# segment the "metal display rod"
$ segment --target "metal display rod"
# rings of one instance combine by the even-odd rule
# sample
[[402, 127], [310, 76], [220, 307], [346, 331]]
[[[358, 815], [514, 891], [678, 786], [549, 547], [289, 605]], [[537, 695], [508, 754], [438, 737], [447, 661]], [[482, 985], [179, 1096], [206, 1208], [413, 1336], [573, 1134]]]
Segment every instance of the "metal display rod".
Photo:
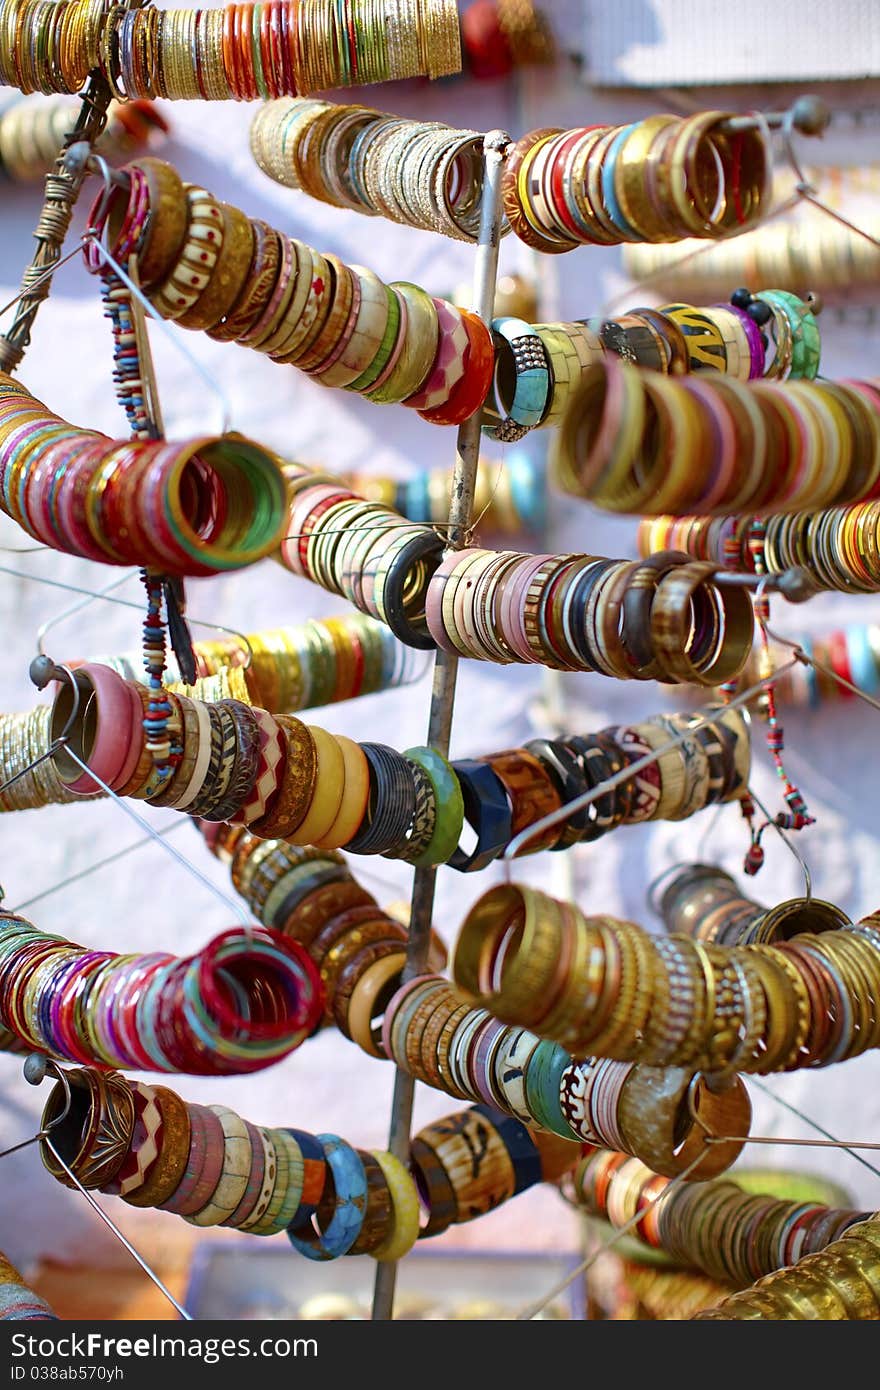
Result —
[[[506, 132], [495, 130], [484, 137], [484, 181], [474, 279], [473, 309], [487, 324], [493, 319], [501, 235], [502, 209], [501, 201], [503, 165], [512, 140]], [[465, 548], [472, 519], [481, 437], [481, 417], [479, 411], [459, 428], [451, 497], [446, 549], [447, 553]], [[411, 920], [403, 982], [426, 972], [436, 883], [436, 866], [415, 870], [411, 908]], [[435, 664], [427, 743], [445, 756], [449, 751], [459, 656], [438, 649]], [[408, 1164], [415, 1080], [398, 1068], [394, 1086], [389, 1143], [390, 1151], [403, 1162]], [[373, 1320], [389, 1320], [393, 1315], [397, 1263], [378, 1263], [372, 1312]]]

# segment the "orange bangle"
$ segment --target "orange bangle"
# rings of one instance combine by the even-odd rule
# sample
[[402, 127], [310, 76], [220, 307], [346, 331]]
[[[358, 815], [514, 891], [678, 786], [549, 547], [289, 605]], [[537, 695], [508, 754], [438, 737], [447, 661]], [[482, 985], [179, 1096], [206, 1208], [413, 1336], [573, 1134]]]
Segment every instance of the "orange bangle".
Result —
[[343, 797], [345, 770], [345, 762], [342, 748], [328, 732], [316, 726], [309, 726], [315, 746], [317, 761], [316, 778], [311, 803], [304, 819], [293, 834], [288, 837], [292, 844], [311, 845], [329, 832], [338, 816]]
[[344, 765], [344, 780], [341, 804], [338, 814], [327, 832], [312, 842], [317, 848], [338, 849], [354, 838], [363, 820], [369, 798], [370, 784], [369, 763], [359, 744], [347, 737], [331, 735], [342, 750]]
[[495, 361], [495, 352], [491, 331], [476, 314], [461, 310], [469, 342], [469, 349], [464, 376], [455, 388], [446, 403], [431, 409], [417, 412], [425, 421], [440, 425], [458, 425], [470, 418], [480, 409], [487, 397], [493, 380]]

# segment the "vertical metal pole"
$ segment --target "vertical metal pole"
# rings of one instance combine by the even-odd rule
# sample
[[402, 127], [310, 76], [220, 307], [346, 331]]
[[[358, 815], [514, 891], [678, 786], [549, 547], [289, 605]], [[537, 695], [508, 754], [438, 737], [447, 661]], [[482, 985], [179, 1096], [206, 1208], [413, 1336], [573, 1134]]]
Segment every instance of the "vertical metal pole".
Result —
[[[500, 244], [502, 175], [505, 156], [512, 138], [503, 131], [491, 131], [484, 139], [484, 183], [474, 281], [474, 311], [488, 323], [493, 317]], [[479, 412], [459, 428], [450, 507], [447, 552], [464, 548], [472, 518], [481, 436]], [[436, 879], [436, 867], [415, 870], [410, 927], [404, 981], [425, 972], [428, 958]], [[436, 657], [427, 743], [445, 755], [449, 751], [459, 657], [441, 650]], [[408, 1162], [415, 1079], [398, 1069], [395, 1080], [389, 1142], [390, 1151], [404, 1162]], [[397, 1268], [395, 1263], [377, 1264], [372, 1315], [375, 1321], [392, 1318]]]

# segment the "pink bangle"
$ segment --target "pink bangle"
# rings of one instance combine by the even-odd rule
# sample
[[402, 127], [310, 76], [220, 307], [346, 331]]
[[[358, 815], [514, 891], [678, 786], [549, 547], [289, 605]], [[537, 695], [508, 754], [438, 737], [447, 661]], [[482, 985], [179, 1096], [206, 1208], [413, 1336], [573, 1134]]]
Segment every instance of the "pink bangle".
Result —
[[[133, 721], [133, 708], [127, 683], [112, 669], [95, 664], [87, 664], [79, 669], [76, 678], [80, 691], [80, 705], [76, 723], [81, 732], [79, 754], [92, 772], [108, 786], [121, 785], [120, 773], [129, 756], [134, 734]], [[89, 773], [81, 771], [75, 780], [65, 783], [71, 791], [78, 794], [88, 794], [101, 789]], [[94, 711], [91, 717], [94, 733], [89, 747], [87, 722], [92, 702]], [[84, 687], [90, 686], [93, 693], [91, 701]]]
[[464, 375], [470, 348], [470, 342], [462, 313], [446, 300], [434, 298], [433, 302], [437, 311], [440, 331], [437, 357], [427, 382], [420, 392], [402, 403], [415, 410], [431, 409], [445, 404]]
[[225, 1140], [221, 1124], [215, 1113], [200, 1105], [186, 1104], [190, 1122], [190, 1152], [184, 1175], [176, 1191], [158, 1209], [184, 1216], [190, 1215], [204, 1208], [215, 1191], [220, 1180], [225, 1154]]
[[467, 555], [472, 555], [476, 552], [472, 549], [455, 552], [445, 557], [429, 582], [426, 598], [426, 618], [428, 630], [439, 648], [454, 654], [460, 654], [458, 649], [447, 636], [443, 620], [443, 600], [446, 589], [457, 566]]
[[424, 982], [424, 976], [417, 976], [399, 988], [393, 996], [386, 1008], [382, 1024], [382, 1045], [385, 1054], [388, 1058], [392, 1058], [391, 1043], [391, 1029], [395, 1018], [406, 997], [415, 989], [420, 987]]
[[115, 792], [127, 784], [133, 776], [142, 752], [144, 740], [142, 725], [144, 710], [141, 698], [134, 684], [126, 680], [125, 684], [131, 708], [131, 724], [132, 732], [126, 757], [118, 774], [109, 784]]
[[509, 584], [505, 586], [501, 600], [500, 625], [511, 649], [520, 659], [533, 664], [534, 658], [526, 640], [523, 626], [525, 597], [532, 579], [550, 557], [545, 554], [526, 558]]

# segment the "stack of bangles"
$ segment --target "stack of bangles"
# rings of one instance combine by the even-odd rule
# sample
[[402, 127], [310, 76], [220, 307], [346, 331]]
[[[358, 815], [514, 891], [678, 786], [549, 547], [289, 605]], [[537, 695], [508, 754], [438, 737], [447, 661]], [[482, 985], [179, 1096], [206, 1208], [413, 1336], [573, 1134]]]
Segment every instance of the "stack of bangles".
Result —
[[569, 405], [555, 445], [555, 478], [562, 490], [613, 511], [658, 515], [669, 513], [793, 512], [874, 497], [880, 492], [880, 389], [866, 382], [755, 382], [742, 384], [716, 374], [710, 380], [672, 379], [607, 360], [587, 371]]
[[0, 85], [16, 86], [23, 92], [78, 92], [92, 70], [99, 70], [119, 99], [152, 98], [248, 101], [425, 76], [433, 78], [461, 71], [459, 14], [454, 0], [350, 0], [342, 7], [334, 0], [269, 0], [210, 9], [156, 9], [151, 3], [132, 11], [104, 0], [73, 0], [61, 7], [53, 0], [5, 0], [0, 60]]
[[381, 1049], [372, 1054], [391, 1058], [401, 1070], [433, 1087], [459, 1098], [484, 1101], [562, 1138], [606, 1146], [638, 1156], [656, 1172], [682, 1177], [693, 1162], [690, 1180], [703, 1181], [725, 1171], [740, 1154], [752, 1118], [748, 1094], [740, 1078], [714, 1093], [697, 1082], [691, 1068], [649, 1066], [594, 1058], [576, 1059], [560, 1044], [539, 1038], [519, 1025], [505, 1025], [484, 1008], [468, 1006], [446, 978], [425, 975], [401, 987], [384, 1006], [381, 1028]]
[[[310, 619], [300, 625], [193, 643], [199, 685], [186, 688], [172, 656], [166, 664], [166, 680], [175, 692], [186, 695], [209, 688], [211, 679], [233, 671], [240, 676], [234, 697], [273, 713], [293, 713], [408, 685], [421, 677], [424, 661], [396, 639], [389, 629], [356, 612], [327, 619]], [[129, 681], [139, 681], [143, 667], [143, 655], [134, 653], [97, 659]], [[70, 661], [70, 667], [84, 664]]]
[[541, 1181], [556, 1181], [576, 1161], [579, 1148], [530, 1131], [525, 1125], [486, 1106], [478, 1106], [430, 1125], [414, 1138], [411, 1171], [389, 1153], [356, 1149], [338, 1136], [254, 1125], [224, 1105], [203, 1106], [186, 1102], [168, 1088], [129, 1081], [120, 1075], [77, 1068], [66, 1071], [49, 1096], [41, 1120], [52, 1144], [41, 1141], [41, 1159], [52, 1176], [68, 1187], [73, 1185], [58, 1156], [83, 1187], [119, 1196], [131, 1206], [171, 1211], [196, 1227], [226, 1226], [257, 1237], [286, 1233], [295, 1251], [316, 1262], [365, 1253], [380, 1261], [400, 1259], [421, 1238], [473, 1219]]
[[657, 548], [669, 546], [694, 557], [740, 573], [756, 573], [756, 544], [759, 549], [764, 574], [778, 574], [796, 565], [807, 568], [814, 588], [845, 592], [875, 593], [880, 590], [880, 501], [866, 501], [853, 505], [765, 518], [752, 514], [709, 518], [702, 516], [662, 516], [640, 522], [637, 542], [642, 555], [651, 555]]
[[716, 566], [686, 562], [684, 553], [670, 551], [636, 562], [581, 555], [537, 555], [469, 548], [447, 555], [429, 581], [426, 604], [428, 628], [439, 648], [468, 657], [502, 664], [535, 663], [554, 669], [588, 671], [623, 680], [685, 681], [706, 687], [721, 684], [739, 675], [750, 655], [754, 631], [753, 605], [745, 591], [715, 584]]
[[0, 1321], [16, 1321], [57, 1320], [56, 1316], [47, 1303], [25, 1284], [23, 1277], [7, 1258], [0, 1252]]
[[280, 934], [261, 927], [231, 929], [214, 938], [206, 948], [187, 958], [167, 954], [127, 955], [87, 949], [39, 931], [24, 919], [5, 913], [0, 918], [0, 1023], [30, 1048], [88, 1065], [213, 1075], [248, 1073], [268, 1067], [297, 1048], [318, 1026], [325, 1004], [318, 974], [305, 950]]
[[[371, 1045], [372, 1009], [399, 987], [409, 933], [401, 923], [379, 907], [374, 897], [354, 879], [340, 853], [290, 845], [282, 840], [262, 841], [242, 827], [195, 821], [214, 857], [228, 865], [233, 886], [261, 922], [304, 950], [320, 975], [324, 994], [324, 1020], [369, 1052]], [[446, 966], [447, 949], [435, 930], [431, 933], [428, 963], [430, 970], [441, 970]]]
[[[780, 674], [775, 684], [776, 699], [781, 704], [816, 709], [826, 704], [856, 699], [855, 693], [838, 683], [822, 666], [874, 697], [880, 696], [880, 625], [857, 623], [823, 633], [797, 634], [792, 638], [805, 655], [819, 665], [800, 662]], [[744, 689], [763, 677], [766, 663], [758, 646], [739, 679]], [[771, 642], [771, 653], [781, 663], [787, 660], [791, 649]]]
[[[544, 466], [523, 451], [511, 449], [502, 460], [483, 458], [478, 469], [473, 508], [480, 530], [506, 536], [541, 535], [545, 530], [547, 518], [547, 494]], [[442, 527], [448, 523], [453, 483], [452, 470], [420, 471], [403, 481], [360, 473], [343, 475], [342, 479], [358, 496], [391, 509], [411, 521]]]
[[[740, 1149], [725, 1143], [709, 1146], [701, 1142], [701, 1120], [711, 1125], [715, 1103], [705, 1088], [694, 1091], [691, 1072], [679, 1068], [667, 1076], [672, 1090], [660, 1096], [646, 1095], [645, 1082], [654, 1074], [651, 1068], [600, 1060], [575, 1061], [565, 1049], [519, 1027], [500, 1024], [484, 1009], [467, 1006], [446, 978], [434, 973], [400, 985], [405, 958], [402, 947], [390, 941], [365, 944], [368, 932], [387, 937], [387, 929], [371, 926], [380, 915], [341, 864], [310, 850], [295, 850], [281, 842], [263, 845], [237, 830], [200, 827], [213, 854], [230, 864], [233, 883], [256, 916], [303, 944], [323, 973], [331, 1015], [342, 1033], [373, 1058], [391, 1059], [403, 1070], [428, 1085], [462, 1099], [484, 1102], [562, 1139], [601, 1144], [641, 1155], [658, 1170], [674, 1176], [700, 1155], [698, 1180], [727, 1169]], [[738, 1082], [724, 1094], [737, 1135], [747, 1132], [751, 1114], [746, 1091]], [[655, 1115], [652, 1134], [635, 1119], [634, 1104]], [[435, 939], [428, 969], [435, 970], [443, 955]], [[335, 972], [332, 958], [344, 951], [349, 957], [342, 971]], [[638, 1098], [620, 1109], [623, 1092]]]
[[[67, 739], [53, 754], [60, 780], [74, 792], [94, 790], [97, 778], [114, 792], [218, 822], [243, 824], [260, 839], [287, 839], [293, 844], [401, 859], [421, 867], [448, 863], [463, 873], [481, 870], [503, 853], [514, 837], [656, 752], [656, 763], [529, 840], [527, 854], [596, 840], [617, 826], [658, 819], [683, 820], [712, 805], [740, 799], [747, 793], [750, 764], [749, 716], [722, 706], [701, 728], [696, 715], [662, 716], [638, 725], [613, 727], [593, 736], [534, 740], [524, 747], [451, 763], [431, 748], [414, 748], [401, 753], [386, 745], [357, 742], [232, 699], [207, 704], [168, 692], [171, 774], [158, 779], [149, 753], [143, 710], [148, 692], [105, 667], [87, 663], [72, 674], [80, 700], [74, 711], [72, 684], [59, 685], [50, 726], [54, 740], [67, 727]], [[477, 840], [472, 850], [461, 844], [465, 821]]]
[[328, 101], [284, 99], [261, 106], [251, 126], [251, 151], [260, 169], [276, 182], [303, 191], [321, 202], [473, 243], [478, 239], [483, 185], [483, 136], [476, 131], [458, 130], [438, 122], [417, 121], [389, 115], [361, 106], [340, 106]]
[[548, 555], [466, 548], [441, 558], [444, 545], [433, 529], [406, 521], [380, 504], [363, 500], [337, 478], [288, 463], [285, 474], [291, 499], [288, 532], [275, 558], [293, 572], [349, 599], [355, 606], [386, 623], [403, 642], [426, 649], [441, 648], [468, 657], [503, 664], [534, 663], [567, 670], [587, 670], [621, 679], [687, 681], [711, 687], [736, 678], [748, 659], [754, 634], [754, 612], [746, 593], [714, 584], [715, 566], [689, 564], [681, 551], [652, 556], [642, 564], [583, 555]]
[[[101, 192], [90, 214], [85, 264], [94, 272], [107, 274], [102, 245], [118, 265], [134, 256], [141, 286], [158, 314], [221, 341], [235, 341], [302, 370], [323, 385], [354, 391], [375, 403], [402, 403], [434, 425], [458, 425], [484, 408], [484, 430], [489, 437], [511, 444], [534, 428], [558, 425], [588, 366], [612, 354], [666, 373], [709, 369], [746, 380], [753, 376], [809, 375], [818, 363], [818, 329], [804, 302], [772, 290], [755, 299], [761, 322], [737, 304], [699, 310], [685, 304], [638, 310], [618, 321], [601, 319], [531, 325], [515, 317], [497, 317], [489, 328], [476, 316], [406, 281], [387, 285], [365, 266], [350, 267], [219, 201], [203, 188], [185, 184], [171, 165], [148, 158], [125, 167], [109, 195]], [[777, 343], [769, 363], [760, 325], [771, 322]]]
[[[52, 170], [79, 111], [79, 103], [64, 98], [48, 101], [36, 99], [16, 102], [0, 112], [0, 176], [14, 182], [29, 182], [39, 180]], [[111, 103], [106, 130], [96, 143], [95, 152], [113, 163], [131, 158], [153, 141], [157, 134], [167, 134], [169, 124], [151, 102], [136, 101], [127, 104]]]
[[815, 935], [848, 927], [851, 921], [837, 906], [814, 897], [788, 900], [769, 909], [745, 897], [732, 877], [715, 865], [692, 864], [681, 868], [669, 878], [660, 897], [659, 910], [666, 931], [673, 935], [687, 935], [698, 941], [724, 946], [741, 946], [755, 943], [776, 944], [803, 933]]
[[[561, 1186], [584, 1211], [607, 1220], [617, 1231], [625, 1226], [646, 1247], [663, 1251], [681, 1265], [699, 1269], [720, 1281], [744, 1288], [763, 1276], [793, 1264], [805, 1256], [824, 1250], [850, 1227], [869, 1218], [871, 1213], [831, 1208], [818, 1202], [781, 1200], [745, 1191], [733, 1180], [716, 1180], [708, 1183], [671, 1185], [670, 1180], [654, 1173], [637, 1159], [605, 1149], [595, 1149], [583, 1158], [572, 1175], [563, 1178]], [[645, 1213], [635, 1224], [631, 1224], [641, 1210]]]
[[[81, 796], [69, 790], [59, 778], [53, 759], [47, 756], [51, 742], [50, 726], [52, 710], [50, 705], [41, 704], [26, 712], [0, 715], [0, 764], [6, 786], [0, 794], [0, 813], [14, 812], [56, 804], [73, 804], [82, 800]], [[99, 789], [94, 795], [104, 795]]]
[[574, 905], [559, 903], [532, 890], [507, 886], [490, 890], [466, 916], [453, 953], [453, 977], [463, 997], [481, 1005], [503, 1022], [525, 1026], [581, 1056], [592, 1055], [716, 1073], [754, 1072], [759, 1074], [830, 1065], [880, 1046], [880, 930], [876, 917], [818, 935], [805, 931], [779, 943], [722, 947], [683, 936], [654, 937], [633, 924], [606, 917], [585, 917]]
[[279, 463], [267, 450], [235, 434], [184, 442], [116, 440], [71, 426], [53, 414], [10, 377], [0, 374], [0, 508], [37, 541], [54, 549], [107, 564], [152, 566], [167, 574], [205, 576], [250, 565], [275, 550], [284, 533], [286, 502], [284, 480]]
[[221, 341], [236, 341], [268, 355], [273, 361], [293, 364], [323, 385], [345, 388], [377, 403], [405, 403], [433, 424], [460, 424], [479, 410], [489, 391], [494, 369], [493, 335], [479, 318], [405, 281], [386, 286], [369, 268], [348, 266], [334, 256], [324, 255], [217, 199], [201, 187], [185, 184], [172, 166], [150, 158], [128, 166], [109, 195], [101, 192], [90, 214], [85, 264], [94, 272], [102, 272], [105, 262], [93, 238], [98, 238], [118, 265], [134, 258], [140, 284], [158, 314]]
[[503, 205], [515, 234], [531, 248], [547, 253], [563, 253], [582, 245], [677, 241], [684, 237], [716, 238], [746, 229], [762, 217], [772, 196], [771, 162], [766, 134], [757, 128], [732, 134], [726, 128], [728, 113], [711, 111], [683, 118], [662, 113], [622, 127], [598, 126], [570, 130], [540, 129], [521, 138], [512, 146], [504, 170]]
[[880, 1220], [872, 1218], [851, 1226], [825, 1250], [804, 1256], [793, 1266], [765, 1276], [753, 1287], [732, 1295], [716, 1307], [696, 1314], [698, 1320], [880, 1320]]

